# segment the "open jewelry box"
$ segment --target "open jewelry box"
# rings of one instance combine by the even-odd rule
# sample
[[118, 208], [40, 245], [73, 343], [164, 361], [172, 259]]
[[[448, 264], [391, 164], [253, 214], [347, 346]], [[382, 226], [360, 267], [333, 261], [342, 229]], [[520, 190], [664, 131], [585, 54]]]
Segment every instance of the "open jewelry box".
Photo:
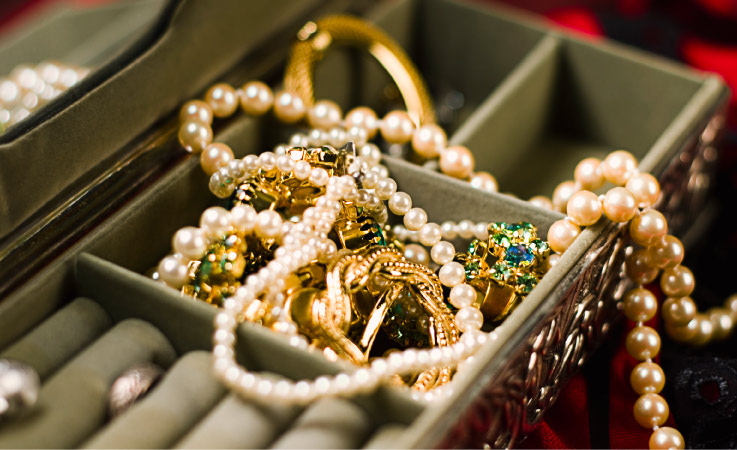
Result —
[[[142, 275], [169, 251], [174, 230], [195, 223], [204, 208], [217, 203], [195, 159], [178, 149], [175, 138], [177, 106], [219, 79], [238, 85], [254, 77], [277, 83], [290, 40], [304, 21], [349, 8], [348, 2], [271, 2], [217, 2], [173, 1], [163, 6], [155, 26], [164, 31], [148, 33], [114, 74], [108, 64], [32, 122], [2, 138], [0, 156], [9, 160], [36, 143], [38, 155], [50, 151], [48, 142], [59, 139], [58, 151], [75, 164], [71, 173], [55, 159], [45, 174], [34, 169], [26, 182], [53, 187], [40, 189], [24, 212], [2, 222], [2, 274], [26, 274], [29, 265], [38, 269], [29, 277], [6, 276], [0, 307], [0, 356], [28, 362], [44, 380], [38, 405], [28, 416], [0, 425], [0, 447], [313, 447], [318, 448], [389, 447], [501, 447], [513, 445], [554, 401], [561, 386], [606, 335], [623, 292], [622, 265], [627, 245], [618, 226], [602, 222], [585, 230], [569, 250], [496, 332], [498, 339], [483, 347], [448, 397], [430, 406], [412, 399], [405, 391], [388, 386], [354, 399], [321, 400], [301, 409], [240, 400], [211, 377], [208, 354], [215, 308], [179, 297], [178, 293]], [[395, 37], [415, 61], [437, 99], [451, 91], [464, 105], [448, 118], [450, 141], [471, 147], [479, 168], [495, 174], [502, 190], [522, 197], [550, 193], [556, 184], [571, 177], [576, 161], [626, 147], [662, 182], [662, 208], [677, 236], [691, 230], [688, 220], [703, 209], [727, 92], [720, 80], [618, 45], [585, 41], [515, 12], [452, 0], [397, 0], [349, 5]], [[387, 156], [390, 173], [435, 222], [461, 219], [535, 223], [543, 236], [559, 215], [503, 194], [484, 193], [436, 172]], [[250, 323], [238, 330], [238, 359], [251, 369], [299, 379], [337, 372], [346, 366], [326, 360], [321, 354], [291, 347], [285, 339]], [[368, 58], [336, 51], [317, 70], [317, 97], [334, 99], [344, 107], [366, 103], [380, 110], [388, 78]], [[128, 412], [110, 422], [105, 416], [107, 390], [114, 379], [129, 366], [151, 360], [169, 370], [158, 386]], [[271, 149], [290, 131], [267, 118], [234, 117], [215, 129], [217, 140], [229, 144], [239, 156]], [[59, 231], [73, 230], [64, 247], [55, 246]]]

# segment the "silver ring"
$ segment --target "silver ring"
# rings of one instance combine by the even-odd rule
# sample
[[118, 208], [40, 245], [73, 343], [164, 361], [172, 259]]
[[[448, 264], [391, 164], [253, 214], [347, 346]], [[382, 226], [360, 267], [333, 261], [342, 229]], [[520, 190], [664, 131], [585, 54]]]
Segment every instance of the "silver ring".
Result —
[[0, 359], [0, 420], [19, 416], [31, 408], [36, 402], [39, 396], [40, 384], [40, 380], [39, 376], [35, 370], [27, 364], [17, 361], [6, 359]]
[[152, 363], [144, 363], [133, 367], [127, 370], [118, 377], [111, 386], [108, 397], [108, 413], [111, 418], [120, 414], [146, 395], [151, 388], [159, 381], [164, 372], [160, 367]]

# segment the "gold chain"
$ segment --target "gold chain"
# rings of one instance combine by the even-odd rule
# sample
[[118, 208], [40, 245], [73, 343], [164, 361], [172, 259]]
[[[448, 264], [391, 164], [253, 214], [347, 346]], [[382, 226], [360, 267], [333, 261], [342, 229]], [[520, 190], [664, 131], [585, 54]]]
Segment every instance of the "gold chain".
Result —
[[314, 104], [314, 68], [316, 63], [321, 60], [328, 49], [334, 44], [344, 44], [367, 50], [385, 69], [399, 89], [410, 116], [417, 126], [435, 122], [434, 108], [426, 86], [418, 71], [406, 54], [396, 42], [381, 30], [359, 19], [344, 15], [333, 15], [314, 22], [308, 22], [297, 34], [298, 41], [292, 46], [290, 57], [285, 73], [284, 83], [286, 88], [295, 92], [305, 101], [308, 107]]

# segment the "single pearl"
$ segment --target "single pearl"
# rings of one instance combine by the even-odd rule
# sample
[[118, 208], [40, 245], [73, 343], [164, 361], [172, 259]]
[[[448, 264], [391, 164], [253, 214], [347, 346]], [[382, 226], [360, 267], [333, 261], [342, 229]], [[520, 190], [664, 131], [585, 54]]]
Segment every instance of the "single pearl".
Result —
[[465, 281], [465, 269], [460, 263], [453, 261], [445, 264], [440, 268], [438, 275], [440, 281], [444, 286], [453, 287]]
[[634, 408], [634, 418], [643, 428], [651, 428], [662, 425], [667, 419], [669, 415], [669, 408], [667, 402], [658, 394], [649, 393], [641, 395], [635, 403]]
[[665, 326], [666, 331], [671, 338], [679, 342], [687, 342], [691, 341], [697, 333], [699, 325], [699, 322], [695, 317], [685, 325], [681, 326], [677, 326], [670, 323], [666, 321]]
[[273, 211], [265, 210], [258, 213], [256, 221], [256, 231], [262, 236], [266, 238], [274, 238], [278, 237], [282, 229], [282, 221], [280, 215]]
[[661, 392], [665, 384], [665, 375], [661, 367], [657, 364], [650, 362], [640, 362], [632, 371], [630, 377], [630, 383], [634, 391], [640, 395], [648, 393], [657, 394]]
[[683, 245], [679, 239], [671, 235], [667, 235], [651, 245], [648, 249], [651, 259], [654, 265], [660, 268], [667, 268], [677, 266], [682, 262], [685, 253]]
[[309, 163], [305, 161], [296, 161], [293, 171], [294, 176], [299, 180], [305, 180], [309, 178], [312, 172], [312, 169]]
[[430, 258], [428, 253], [425, 248], [420, 245], [416, 244], [406, 244], [404, 251], [404, 255], [407, 260], [420, 264], [425, 265], [425, 266], [429, 265]]
[[660, 450], [683, 449], [685, 448], [685, 440], [679, 431], [671, 427], [661, 427], [653, 432], [649, 440], [649, 448], [653, 450]]
[[294, 123], [302, 119], [305, 115], [307, 109], [303, 99], [295, 92], [287, 91], [281, 91], [275, 96], [274, 105], [274, 112], [277, 118], [281, 121], [288, 124]]
[[200, 259], [207, 252], [208, 244], [204, 232], [198, 228], [189, 226], [191, 227], [185, 227], [177, 231], [173, 237], [172, 243], [172, 247], [176, 253], [180, 254], [186, 258], [192, 260]]
[[412, 202], [411, 198], [407, 193], [401, 192], [397, 192], [391, 196], [388, 202], [390, 210], [397, 215], [403, 215], [410, 211], [412, 207]]
[[249, 232], [255, 228], [257, 216], [256, 210], [252, 206], [245, 204], [240, 204], [233, 207], [230, 211], [232, 225], [237, 229], [243, 232]]
[[695, 285], [695, 280], [693, 274], [687, 267], [681, 265], [670, 268], [664, 270], [660, 280], [661, 290], [669, 297], [683, 297], [688, 296], [693, 292]]
[[232, 224], [230, 216], [230, 212], [226, 209], [221, 207], [216, 206], [206, 209], [202, 214], [200, 220], [200, 229], [208, 236], [215, 238], [220, 238], [230, 231]]
[[627, 276], [637, 283], [640, 284], [647, 284], [655, 280], [658, 274], [658, 269], [653, 267], [648, 253], [645, 249], [637, 249], [625, 259], [625, 267]]
[[381, 151], [376, 144], [368, 143], [361, 146], [358, 151], [358, 154], [367, 161], [373, 164], [378, 164], [380, 161], [382, 156]]
[[420, 228], [418, 232], [418, 239], [421, 244], [427, 246], [432, 246], [441, 240], [442, 236], [442, 232], [439, 225], [434, 223], [427, 223]]
[[199, 153], [211, 143], [213, 138], [213, 132], [209, 125], [203, 123], [197, 120], [191, 120], [182, 124], [178, 133], [178, 139], [183, 148], [192, 153]]
[[416, 207], [407, 212], [404, 217], [404, 224], [406, 228], [412, 231], [417, 231], [423, 226], [427, 223], [427, 213], [421, 208]]
[[659, 335], [655, 330], [647, 326], [637, 326], [628, 333], [625, 344], [628, 354], [637, 360], [642, 361], [649, 358], [653, 358], [658, 354], [661, 344]]
[[408, 113], [404, 111], [396, 110], [388, 113], [384, 118], [380, 126], [382, 135], [387, 142], [392, 143], [397, 143], [402, 144], [407, 142], [411, 139], [414, 129], [414, 125]]
[[201, 154], [200, 159], [200, 163], [203, 170], [207, 175], [211, 175], [234, 159], [233, 151], [226, 144], [220, 143], [212, 143], [205, 148]]
[[225, 83], [219, 83], [212, 86], [207, 92], [205, 96], [205, 101], [209, 104], [213, 111], [215, 117], [222, 118], [228, 117], [234, 113], [238, 107], [239, 101], [235, 89], [231, 86]]
[[276, 155], [272, 152], [264, 152], [258, 156], [258, 162], [261, 168], [267, 171], [274, 169], [276, 166]]
[[461, 179], [468, 178], [473, 172], [475, 164], [474, 158], [470, 150], [466, 146], [456, 145], [447, 148], [443, 150], [440, 156], [439, 165], [442, 172], [449, 176]]
[[472, 187], [483, 191], [490, 192], [498, 192], [498, 184], [495, 178], [488, 172], [481, 171], [479, 172], [475, 172], [471, 177], [469, 182]]
[[712, 323], [708, 316], [701, 314], [697, 313], [694, 319], [697, 323], [696, 332], [689, 342], [693, 345], [699, 346], [707, 344], [711, 340], [713, 336], [714, 328]]
[[630, 191], [625, 188], [620, 187], [616, 187], [609, 190], [606, 194], [602, 203], [604, 214], [611, 220], [619, 223], [628, 222], [637, 213], [637, 207], [635, 198]]
[[470, 306], [467, 306], [459, 309], [456, 313], [455, 322], [458, 328], [463, 332], [480, 329], [483, 324], [483, 315], [478, 309]]
[[180, 121], [185, 122], [191, 120], [195, 120], [207, 125], [211, 125], [213, 118], [213, 110], [206, 102], [199, 100], [193, 100], [184, 104], [180, 111]]
[[737, 320], [737, 294], [733, 294], [724, 302], [724, 306], [727, 311], [729, 311], [730, 315], [732, 316], [733, 320]]
[[318, 167], [312, 169], [309, 179], [310, 182], [316, 186], [325, 186], [330, 178], [330, 176], [326, 170]]
[[631, 153], [621, 150], [610, 153], [601, 164], [602, 173], [608, 181], [617, 186], [624, 186], [628, 179], [633, 173], [637, 167], [637, 160]]
[[637, 288], [629, 291], [625, 296], [623, 303], [626, 317], [635, 322], [642, 322], [647, 321], [654, 317], [657, 311], [658, 303], [656, 298], [649, 290], [642, 288]]
[[388, 200], [397, 190], [397, 184], [393, 179], [389, 178], [384, 178], [379, 181], [376, 185], [376, 193], [381, 200]]
[[553, 195], [552, 200], [554, 207], [557, 211], [565, 213], [566, 212], [567, 204], [569, 200], [579, 189], [574, 181], [566, 181], [559, 184], [555, 189]]
[[360, 127], [366, 130], [368, 134], [368, 138], [370, 139], [374, 137], [378, 128], [378, 118], [375, 112], [371, 108], [365, 107], [357, 107], [348, 112], [345, 119], [345, 128], [349, 129], [353, 127]]
[[314, 128], [327, 130], [336, 127], [341, 123], [342, 117], [342, 112], [337, 103], [329, 100], [321, 100], [316, 102], [313, 106], [308, 109], [307, 114], [308, 123]]
[[443, 234], [443, 238], [450, 240], [454, 239], [458, 236], [456, 226], [454, 222], [450, 221], [446, 221], [441, 224], [441, 230]]
[[712, 308], [708, 313], [707, 317], [708, 317], [712, 324], [713, 331], [712, 332], [712, 338], [715, 340], [722, 340], [727, 338], [731, 333], [734, 326], [734, 322], [728, 310], [724, 308]]
[[597, 195], [589, 191], [579, 191], [571, 196], [567, 204], [567, 214], [572, 220], [576, 224], [580, 226], [587, 226], [592, 225], [599, 221], [602, 215], [602, 207]]
[[295, 166], [295, 161], [288, 155], [284, 154], [277, 157], [276, 162], [276, 168], [281, 172], [287, 174], [291, 173]]
[[550, 199], [544, 196], [535, 196], [527, 200], [530, 204], [543, 209], [552, 210], [554, 209], [554, 205]]
[[655, 244], [659, 241], [666, 235], [668, 226], [666, 219], [659, 211], [652, 209], [648, 209], [634, 216], [629, 223], [629, 230], [630, 236], [634, 242], [645, 247]]
[[446, 134], [442, 128], [435, 124], [426, 124], [415, 130], [412, 136], [412, 146], [419, 155], [425, 158], [435, 158], [439, 156], [447, 143], [447, 138]]
[[596, 158], [587, 158], [579, 162], [574, 171], [574, 180], [584, 189], [594, 191], [600, 188], [604, 185], [605, 181], [601, 166], [601, 161]]
[[432, 246], [431, 251], [431, 257], [434, 262], [440, 265], [448, 264], [453, 258], [455, 254], [455, 249], [452, 243], [445, 241], [440, 241]]
[[565, 252], [573, 243], [580, 233], [580, 228], [573, 223], [564, 219], [560, 219], [552, 224], [549, 229], [547, 239], [553, 251], [560, 253]]
[[467, 219], [464, 219], [459, 222], [457, 226], [457, 230], [458, 236], [464, 239], [470, 239], [474, 237], [474, 228], [475, 226], [473, 222]]
[[660, 188], [658, 180], [648, 173], [638, 173], [629, 178], [625, 186], [634, 195], [639, 207], [642, 208], [649, 208], [656, 202], [660, 193]]
[[450, 290], [449, 301], [453, 306], [459, 309], [471, 306], [476, 302], [477, 296], [476, 290], [470, 285], [464, 283], [455, 286]]
[[258, 116], [264, 114], [273, 106], [274, 97], [271, 88], [263, 82], [257, 81], [251, 81], [244, 84], [241, 90], [240, 97], [240, 105], [244, 112], [251, 115]]
[[671, 298], [671, 297], [667, 298], [662, 307], [662, 315], [665, 321], [674, 326], [684, 326], [690, 322], [695, 317], [697, 310], [695, 303], [691, 298], [686, 296], [686, 297]]
[[178, 289], [189, 281], [189, 270], [185, 261], [183, 261], [181, 256], [177, 255], [169, 255], [161, 260], [158, 266], [157, 271], [159, 275], [159, 279], [163, 281], [170, 286]]

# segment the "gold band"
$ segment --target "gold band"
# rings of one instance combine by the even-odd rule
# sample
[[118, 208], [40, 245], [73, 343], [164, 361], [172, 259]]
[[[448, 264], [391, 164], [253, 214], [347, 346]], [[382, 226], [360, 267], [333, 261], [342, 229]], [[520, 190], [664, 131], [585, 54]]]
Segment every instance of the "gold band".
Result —
[[417, 69], [406, 54], [396, 42], [381, 30], [357, 18], [343, 15], [332, 15], [315, 22], [308, 22], [297, 34], [298, 40], [292, 47], [289, 61], [285, 73], [284, 83], [286, 88], [295, 92], [310, 106], [314, 103], [314, 66], [333, 44], [344, 44], [367, 50], [385, 69], [399, 89], [410, 116], [417, 126], [435, 122], [435, 113], [427, 88]]

